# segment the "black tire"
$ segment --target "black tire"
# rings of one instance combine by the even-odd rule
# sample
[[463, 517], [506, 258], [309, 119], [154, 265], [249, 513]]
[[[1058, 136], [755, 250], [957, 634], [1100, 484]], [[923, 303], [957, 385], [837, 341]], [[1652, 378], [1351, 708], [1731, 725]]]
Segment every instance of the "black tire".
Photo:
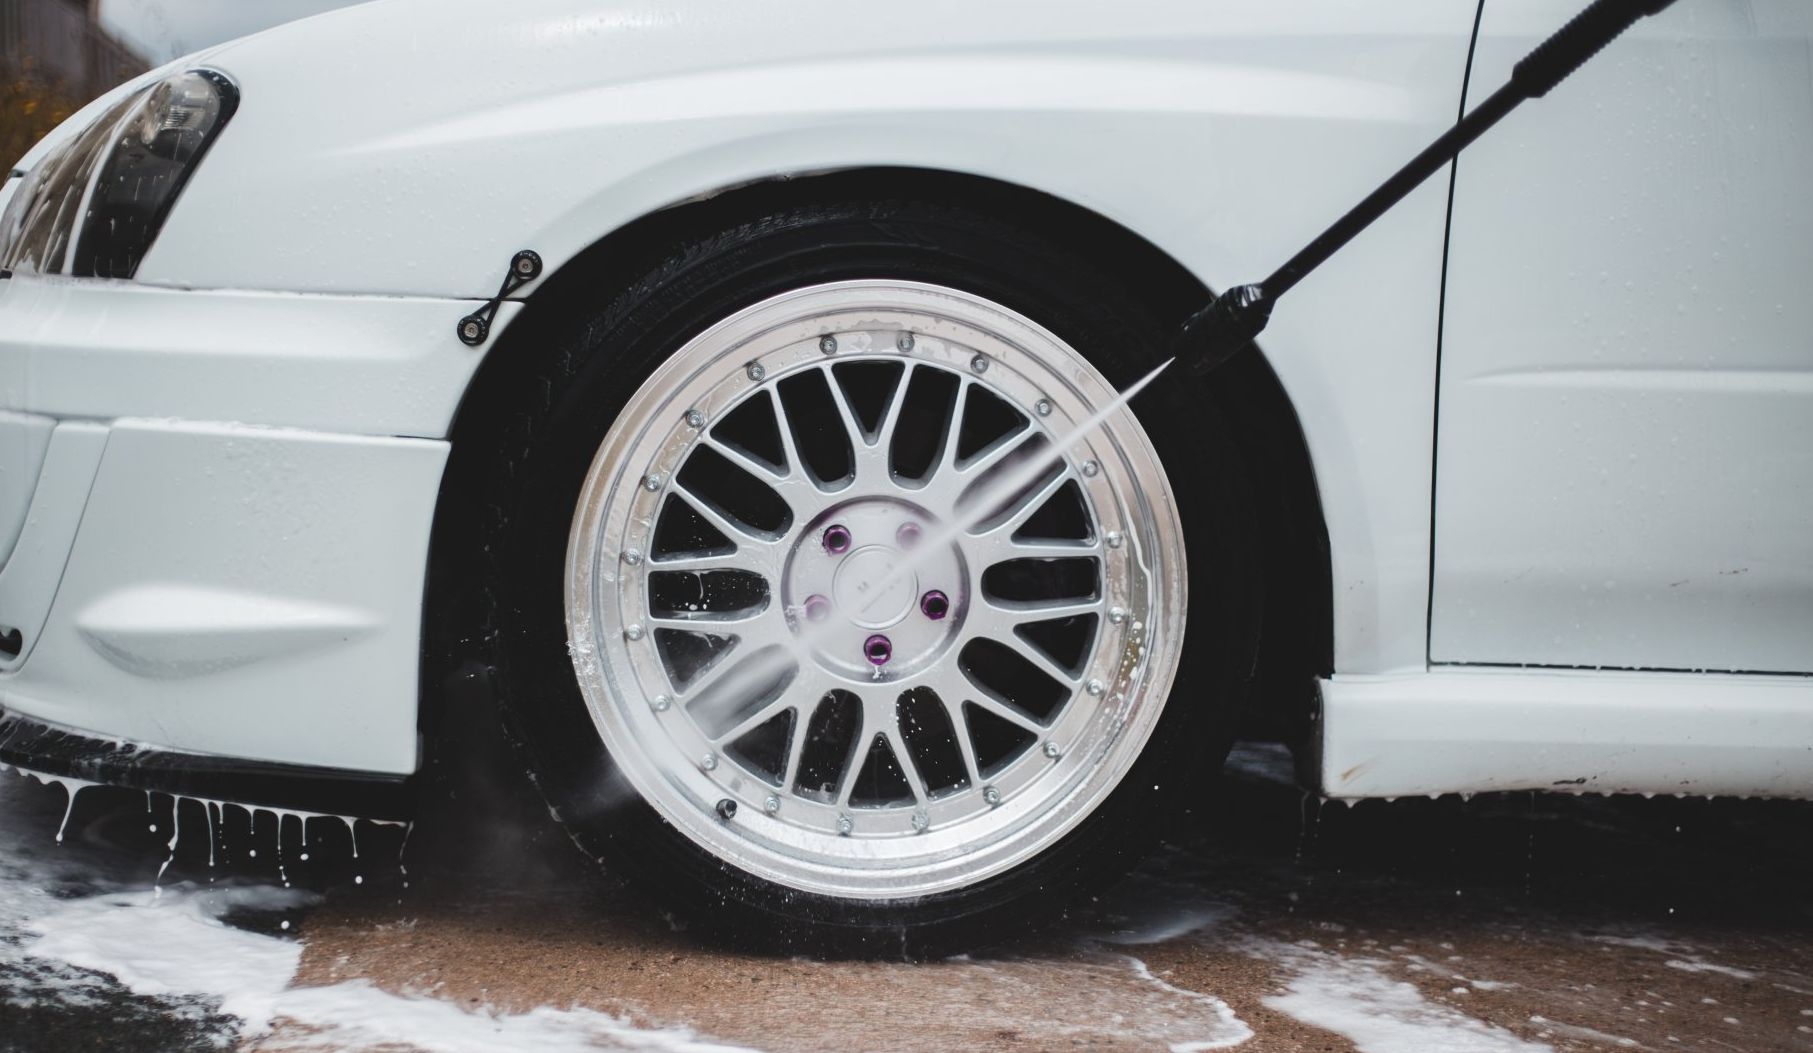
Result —
[[1212, 405], [1182, 381], [1156, 383], [1133, 404], [1169, 473], [1189, 541], [1189, 617], [1175, 691], [1146, 749], [1116, 790], [1089, 817], [1042, 855], [1019, 868], [956, 891], [898, 902], [840, 900], [770, 885], [714, 857], [661, 819], [612, 764], [582, 699], [567, 650], [563, 589], [569, 529], [580, 488], [599, 443], [634, 390], [671, 354], [710, 324], [787, 289], [836, 280], [886, 278], [931, 282], [973, 292], [1031, 317], [1079, 350], [1118, 386], [1136, 380], [1160, 360], [1179, 320], [1147, 300], [1134, 275], [1107, 273], [1058, 240], [961, 206], [914, 200], [835, 200], [792, 205], [678, 243], [624, 288], [593, 291], [595, 310], [565, 310], [559, 323], [543, 322], [534, 347], [508, 343], [522, 364], [490, 416], [500, 431], [493, 450], [456, 450], [456, 461], [485, 464], [480, 505], [499, 510], [482, 530], [479, 562], [450, 572], [481, 577], [491, 599], [492, 657], [507, 727], [523, 747], [541, 792], [579, 847], [698, 927], [769, 948], [828, 953], [929, 954], [984, 945], [1053, 917], [1078, 896], [1099, 889], [1137, 864], [1176, 823], [1206, 774], [1219, 769], [1234, 733], [1257, 637], [1258, 596], [1249, 507], [1235, 445]]

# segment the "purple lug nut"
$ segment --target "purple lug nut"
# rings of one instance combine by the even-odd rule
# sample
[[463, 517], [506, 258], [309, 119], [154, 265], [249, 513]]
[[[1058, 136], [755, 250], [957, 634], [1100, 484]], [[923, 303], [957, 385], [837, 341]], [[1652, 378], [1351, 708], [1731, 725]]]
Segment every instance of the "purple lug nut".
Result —
[[934, 589], [926, 592], [921, 598], [920, 605], [923, 614], [930, 619], [936, 621], [946, 617], [950, 609], [950, 601], [946, 594], [939, 590]]
[[834, 555], [847, 551], [851, 545], [852, 537], [848, 528], [840, 524], [833, 524], [825, 529], [822, 536], [823, 543], [826, 551]]
[[892, 651], [891, 641], [883, 634], [874, 634], [867, 638], [863, 647], [864, 655], [870, 663], [878, 667], [884, 665], [891, 659]]

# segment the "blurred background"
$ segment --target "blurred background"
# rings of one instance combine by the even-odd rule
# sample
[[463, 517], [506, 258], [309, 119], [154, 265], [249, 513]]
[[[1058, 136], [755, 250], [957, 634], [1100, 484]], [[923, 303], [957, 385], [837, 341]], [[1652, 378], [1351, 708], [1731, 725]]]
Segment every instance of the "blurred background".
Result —
[[10, 166], [35, 142], [83, 104], [122, 81], [192, 51], [286, 22], [349, 4], [356, 0], [0, 0], [0, 162]]

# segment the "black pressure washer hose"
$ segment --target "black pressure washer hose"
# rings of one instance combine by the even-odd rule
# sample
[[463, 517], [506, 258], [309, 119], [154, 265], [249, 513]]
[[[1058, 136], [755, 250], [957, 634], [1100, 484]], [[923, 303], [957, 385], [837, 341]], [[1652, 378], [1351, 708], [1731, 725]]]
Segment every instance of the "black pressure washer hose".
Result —
[[1205, 374], [1247, 347], [1266, 326], [1277, 300], [1431, 175], [1454, 160], [1461, 151], [1525, 100], [1545, 95], [1640, 18], [1659, 13], [1675, 0], [1597, 0], [1517, 63], [1507, 83], [1468, 114], [1263, 281], [1230, 288], [1187, 321], [1179, 341], [1177, 360], [1197, 375]]

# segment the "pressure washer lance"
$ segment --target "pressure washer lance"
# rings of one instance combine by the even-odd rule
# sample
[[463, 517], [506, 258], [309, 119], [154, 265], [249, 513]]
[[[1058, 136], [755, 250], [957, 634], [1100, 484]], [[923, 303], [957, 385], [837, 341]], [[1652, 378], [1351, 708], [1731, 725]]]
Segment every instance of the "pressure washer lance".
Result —
[[1453, 161], [1462, 150], [1527, 99], [1542, 97], [1639, 19], [1660, 12], [1675, 0], [1597, 0], [1514, 65], [1511, 79], [1262, 282], [1231, 287], [1187, 321], [1178, 342], [1176, 359], [1197, 375], [1204, 375], [1245, 349], [1264, 330], [1278, 299], [1433, 174]]

